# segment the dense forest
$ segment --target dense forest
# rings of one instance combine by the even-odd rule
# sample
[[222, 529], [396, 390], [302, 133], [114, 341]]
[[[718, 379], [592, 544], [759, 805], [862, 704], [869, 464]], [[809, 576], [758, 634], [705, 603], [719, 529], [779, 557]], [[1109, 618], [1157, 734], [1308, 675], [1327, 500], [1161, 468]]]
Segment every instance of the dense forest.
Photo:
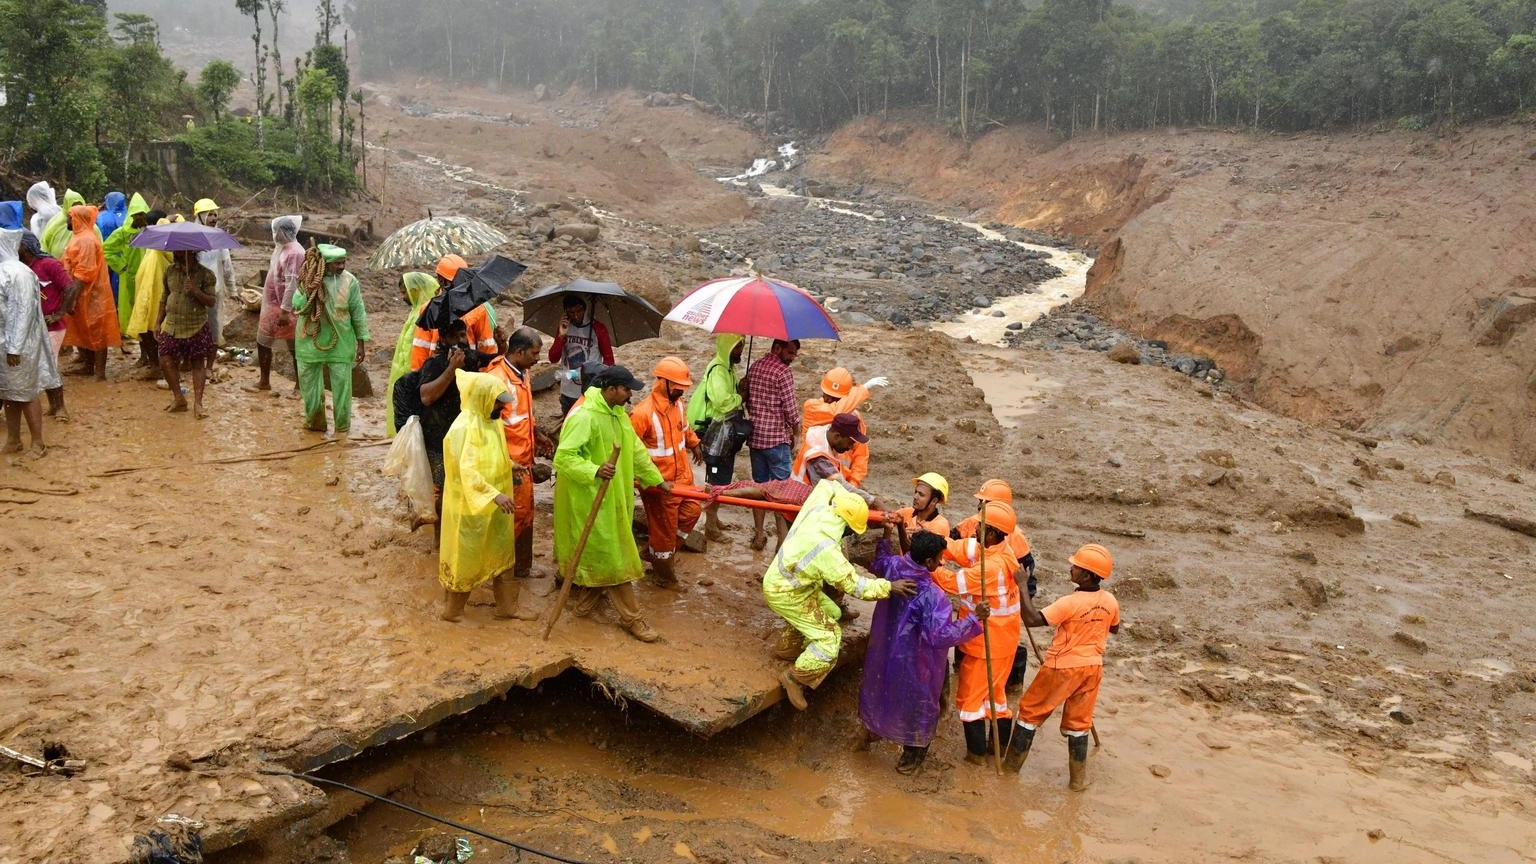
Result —
[[472, 0], [349, 0], [345, 19], [360, 41], [365, 75], [424, 74], [493, 86], [578, 85], [595, 89], [628, 87], [685, 92], [736, 111], [778, 112], [795, 127], [825, 129], [859, 114], [923, 105], [965, 135], [997, 122], [1041, 121], [1060, 133], [1201, 124], [1292, 130], [1389, 121], [1413, 127], [1521, 111], [1536, 95], [1536, 0], [1135, 0], [837, 0]]

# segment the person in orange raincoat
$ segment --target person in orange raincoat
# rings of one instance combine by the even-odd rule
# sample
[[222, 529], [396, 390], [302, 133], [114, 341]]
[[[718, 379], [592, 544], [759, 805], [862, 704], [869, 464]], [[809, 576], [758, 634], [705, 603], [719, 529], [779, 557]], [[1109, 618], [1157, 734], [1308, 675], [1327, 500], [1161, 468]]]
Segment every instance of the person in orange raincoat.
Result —
[[534, 482], [532, 471], [536, 455], [553, 456], [555, 442], [538, 430], [535, 420], [530, 370], [538, 363], [543, 341], [538, 332], [528, 327], [519, 327], [504, 338], [504, 352], [485, 367], [484, 371], [506, 383], [510, 400], [504, 406], [501, 418], [509, 459], [518, 480], [513, 489], [516, 558], [513, 571], [514, 578], [531, 577], [533, 556]]
[[[653, 373], [657, 380], [649, 395], [632, 410], [630, 418], [634, 430], [646, 447], [653, 463], [674, 488], [687, 488], [695, 486], [692, 462], [703, 463], [698, 437], [686, 420], [682, 396], [693, 383], [686, 363], [679, 358], [668, 356], [658, 362]], [[693, 530], [701, 514], [700, 502], [673, 496], [670, 492], [654, 488], [640, 492], [648, 524], [649, 539], [645, 556], [651, 561], [656, 584], [662, 588], [678, 585], [672, 561], [680, 540]]]
[[1018, 714], [1003, 767], [1016, 773], [1028, 756], [1037, 727], [1059, 706], [1064, 706], [1060, 728], [1068, 743], [1070, 788], [1077, 792], [1087, 787], [1086, 764], [1089, 736], [1093, 728], [1093, 711], [1103, 675], [1103, 658], [1109, 634], [1118, 633], [1121, 618], [1117, 598], [1100, 587], [1113, 573], [1113, 559], [1108, 549], [1098, 544], [1085, 544], [1070, 559], [1070, 577], [1077, 589], [1041, 610], [1036, 610], [1027, 597], [1022, 599], [1022, 623], [1028, 627], [1056, 626], [1055, 635], [1042, 665], [1020, 701]]
[[[459, 318], [465, 323], [469, 347], [484, 354], [492, 354], [498, 351], [493, 327], [486, 304], [481, 304]], [[414, 333], [410, 358], [410, 371], [417, 371], [437, 352], [438, 331], [434, 329], [429, 330], [418, 326]], [[442, 257], [436, 265], [435, 274], [439, 287], [438, 294], [443, 293], [452, 283], [459, 270], [467, 266], [467, 262], [459, 255], [450, 254]]]
[[112, 297], [109, 271], [105, 259], [103, 246], [96, 227], [97, 207], [81, 204], [69, 209], [69, 218], [72, 233], [61, 260], [70, 274], [81, 285], [78, 294], [66, 298], [66, 333], [63, 345], [76, 347], [82, 351], [82, 363], [72, 374], [93, 374], [97, 380], [105, 380], [108, 349], [121, 345], [121, 335], [118, 316]]
[[[847, 413], [860, 418], [860, 432], [868, 434], [857, 408], [870, 398], [872, 389], [887, 386], [888, 379], [876, 376], [861, 386], [855, 383], [851, 373], [843, 367], [836, 367], [825, 374], [821, 382], [822, 398], [805, 401], [803, 409], [802, 422], [803, 438], [792, 466], [792, 476], [800, 477], [809, 443], [808, 438], [812, 429], [830, 424], [835, 416]], [[837, 457], [843, 469], [843, 479], [855, 486], [861, 486], [868, 473], [869, 448], [866, 442], [856, 442], [851, 451]]]
[[[1005, 687], [1021, 635], [1020, 592], [1015, 576], [1020, 566], [1009, 550], [1008, 538], [1018, 523], [1011, 506], [989, 501], [983, 509], [986, 524], [985, 551], [974, 537], [950, 541], [945, 553], [946, 562], [956, 565], [959, 570], [942, 570], [934, 574], [935, 582], [973, 608], [984, 600], [990, 609], [985, 634], [961, 644], [956, 689], [957, 711], [963, 725], [968, 761], [983, 765], [991, 748], [988, 732], [990, 718], [1011, 718]], [[1013, 725], [1001, 722], [997, 730], [999, 751], [1006, 750]], [[991, 676], [988, 682], [985, 637], [989, 637], [991, 650]]]

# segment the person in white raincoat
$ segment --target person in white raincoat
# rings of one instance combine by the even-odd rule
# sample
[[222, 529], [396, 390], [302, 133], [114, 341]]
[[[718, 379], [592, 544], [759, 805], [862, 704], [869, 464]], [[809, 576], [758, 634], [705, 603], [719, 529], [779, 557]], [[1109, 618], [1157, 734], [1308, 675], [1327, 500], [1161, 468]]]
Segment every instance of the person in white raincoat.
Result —
[[16, 230], [0, 230], [0, 339], [4, 360], [0, 367], [0, 397], [4, 402], [7, 434], [3, 450], [8, 453], [22, 451], [20, 432], [21, 419], [25, 417], [32, 441], [32, 453], [42, 455], [45, 451], [40, 393], [61, 385], [41, 306], [41, 286], [34, 272], [19, 260], [19, 249], [23, 232]]

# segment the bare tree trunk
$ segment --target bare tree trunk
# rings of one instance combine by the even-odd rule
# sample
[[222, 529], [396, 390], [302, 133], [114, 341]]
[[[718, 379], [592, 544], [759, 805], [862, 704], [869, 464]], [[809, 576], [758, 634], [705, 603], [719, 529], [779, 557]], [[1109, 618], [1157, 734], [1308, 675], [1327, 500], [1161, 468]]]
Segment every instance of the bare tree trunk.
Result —
[[276, 101], [276, 114], [283, 115], [283, 70], [279, 45], [279, 35], [278, 20], [285, 7], [285, 0], [267, 0], [266, 4], [271, 24], [271, 29], [269, 41], [269, 51], [275, 76], [275, 82], [274, 94]]

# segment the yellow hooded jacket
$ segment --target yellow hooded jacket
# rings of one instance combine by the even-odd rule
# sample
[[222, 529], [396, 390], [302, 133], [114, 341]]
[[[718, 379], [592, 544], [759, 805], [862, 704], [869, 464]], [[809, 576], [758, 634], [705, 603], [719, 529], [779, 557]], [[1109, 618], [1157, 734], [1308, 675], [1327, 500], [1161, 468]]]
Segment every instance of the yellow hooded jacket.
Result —
[[455, 378], [460, 394], [461, 412], [445, 435], [439, 578], [446, 590], [465, 593], [488, 580], [511, 570], [515, 553], [513, 516], [496, 506], [496, 497], [513, 493], [513, 473], [499, 419], [490, 417], [499, 395], [506, 392], [505, 383], [491, 375], [457, 370]]

